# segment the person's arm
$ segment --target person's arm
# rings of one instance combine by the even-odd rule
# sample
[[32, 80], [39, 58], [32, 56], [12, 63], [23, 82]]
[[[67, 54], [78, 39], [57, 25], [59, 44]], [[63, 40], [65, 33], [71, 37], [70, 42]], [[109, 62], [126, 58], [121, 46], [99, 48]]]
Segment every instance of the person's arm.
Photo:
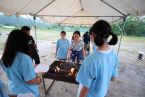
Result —
[[86, 97], [88, 93], [89, 89], [87, 87], [83, 86], [80, 92], [79, 97]]
[[84, 48], [84, 44], [83, 43], [82, 52], [84, 59], [86, 56], [86, 52]]
[[41, 78], [35, 78], [33, 79], [25, 82], [28, 84], [40, 84], [42, 80]]
[[83, 86], [79, 92], [78, 90], [78, 96], [81, 97], [86, 97], [86, 96], [88, 93], [89, 88], [91, 88], [92, 83], [94, 80], [95, 78], [96, 80], [96, 74], [95, 74], [97, 71], [94, 66], [94, 63], [92, 61], [92, 57], [87, 57], [83, 62], [81, 66], [77, 75], [76, 80], [79, 84]]
[[71, 52], [72, 52], [70, 48], [69, 48], [67, 56], [67, 60], [69, 61], [70, 60]]
[[35, 74], [33, 63], [31, 58], [27, 55], [23, 54], [21, 57], [21, 61], [20, 59], [21, 63], [19, 69], [19, 71], [21, 74], [25, 82], [30, 85], [36, 84], [40, 84], [41, 82], [41, 78], [36, 77], [36, 72]]
[[73, 42], [69, 43], [69, 48], [67, 56], [67, 60], [69, 61], [71, 56], [72, 50], [71, 51], [72, 47], [72, 43]]
[[57, 55], [57, 53], [59, 45], [59, 39], [56, 43], [56, 49], [55, 58]]
[[85, 50], [83, 48], [82, 52], [83, 54], [83, 58], [85, 58], [86, 54]]
[[66, 41], [68, 42], [67, 45], [68, 45], [67, 56], [68, 57], [70, 49], [70, 45], [69, 40]]
[[116, 59], [116, 64], [113, 71], [111, 79], [111, 81], [116, 81], [117, 79], [118, 73], [118, 69], [119, 61], [117, 56]]
[[115, 68], [112, 75], [111, 80], [112, 81], [116, 81], [117, 77], [117, 67], [115, 67]]
[[56, 51], [55, 56], [56, 58], [58, 49], [56, 46]]

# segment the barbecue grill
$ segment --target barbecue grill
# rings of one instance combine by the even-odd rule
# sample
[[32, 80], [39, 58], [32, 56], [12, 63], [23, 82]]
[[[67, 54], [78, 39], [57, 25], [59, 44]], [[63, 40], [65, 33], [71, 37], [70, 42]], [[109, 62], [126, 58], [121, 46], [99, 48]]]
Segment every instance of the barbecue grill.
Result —
[[[55, 61], [50, 65], [49, 71], [48, 69], [48, 72], [47, 72], [42, 75], [44, 90], [45, 90], [45, 94], [48, 94], [54, 84], [55, 81], [61, 81], [75, 84], [79, 84], [76, 82], [76, 78], [79, 68], [80, 68], [80, 64], [73, 63], [69, 62]], [[48, 89], [46, 89], [45, 82], [44, 78], [45, 79], [51, 79], [53, 80], [51, 84]]]

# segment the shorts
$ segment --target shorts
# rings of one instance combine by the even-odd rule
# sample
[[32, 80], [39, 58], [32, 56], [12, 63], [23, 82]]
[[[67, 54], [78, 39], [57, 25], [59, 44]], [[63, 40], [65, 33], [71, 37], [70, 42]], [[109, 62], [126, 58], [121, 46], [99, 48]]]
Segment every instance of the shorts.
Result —
[[83, 57], [82, 51], [83, 50], [79, 51], [72, 50], [71, 57], [71, 59], [74, 63], [76, 61], [78, 64], [81, 60], [85, 59]]

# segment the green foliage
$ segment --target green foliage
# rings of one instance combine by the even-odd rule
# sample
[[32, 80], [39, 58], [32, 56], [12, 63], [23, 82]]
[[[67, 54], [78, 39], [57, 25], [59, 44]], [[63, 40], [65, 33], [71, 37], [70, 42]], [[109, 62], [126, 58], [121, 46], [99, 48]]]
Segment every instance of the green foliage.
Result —
[[[126, 21], [125, 23], [124, 34], [124, 35], [129, 36], [140, 36], [145, 37], [145, 19], [143, 19], [139, 17], [129, 16]], [[122, 21], [118, 21], [120, 22], [117, 22], [117, 24], [115, 23], [112, 25], [112, 28], [113, 32], [117, 34], [117, 35], [121, 35], [122, 32], [117, 25], [118, 24], [120, 27], [123, 28], [124, 22]]]
[[[126, 21], [125, 23], [125, 27], [123, 35], [130, 36], [140, 36], [145, 37], [145, 19], [144, 19], [140, 17], [129, 16]], [[89, 31], [90, 27], [88, 26], [67, 26], [56, 24], [52, 24], [46, 23], [39, 18], [37, 18], [36, 21], [36, 25], [37, 29], [50, 30], [58, 31], [59, 32], [63, 30], [67, 32], [75, 32], [73, 31], [77, 30], [81, 32], [84, 32]], [[21, 17], [17, 17], [13, 15], [11, 16], [6, 16], [2, 14], [1, 16], [0, 14], [0, 26], [14, 26], [16, 28], [20, 28], [25, 25], [32, 27], [34, 27], [34, 22], [32, 18], [32, 16], [30, 19]], [[123, 28], [124, 23], [123, 21], [119, 21], [113, 24], [112, 25], [112, 31], [118, 35], [121, 35], [122, 31], [123, 30], [119, 28]]]

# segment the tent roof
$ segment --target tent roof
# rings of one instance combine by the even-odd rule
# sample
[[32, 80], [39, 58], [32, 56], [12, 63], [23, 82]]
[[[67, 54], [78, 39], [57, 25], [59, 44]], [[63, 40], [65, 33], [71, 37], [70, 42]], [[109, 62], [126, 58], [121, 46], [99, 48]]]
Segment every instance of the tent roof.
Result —
[[7, 15], [17, 14], [22, 15], [26, 15], [28, 14], [40, 17], [44, 20], [49, 22], [52, 23], [68, 24], [75, 25], [89, 25], [93, 24], [96, 20], [103, 19], [108, 21], [111, 22], [119, 19], [126, 15], [131, 15], [129, 14], [136, 15], [144, 15], [145, 13], [145, 8], [144, 3], [145, 5], [145, 0], [12, 0], [0, 0], [0, 11], [6, 14]]

